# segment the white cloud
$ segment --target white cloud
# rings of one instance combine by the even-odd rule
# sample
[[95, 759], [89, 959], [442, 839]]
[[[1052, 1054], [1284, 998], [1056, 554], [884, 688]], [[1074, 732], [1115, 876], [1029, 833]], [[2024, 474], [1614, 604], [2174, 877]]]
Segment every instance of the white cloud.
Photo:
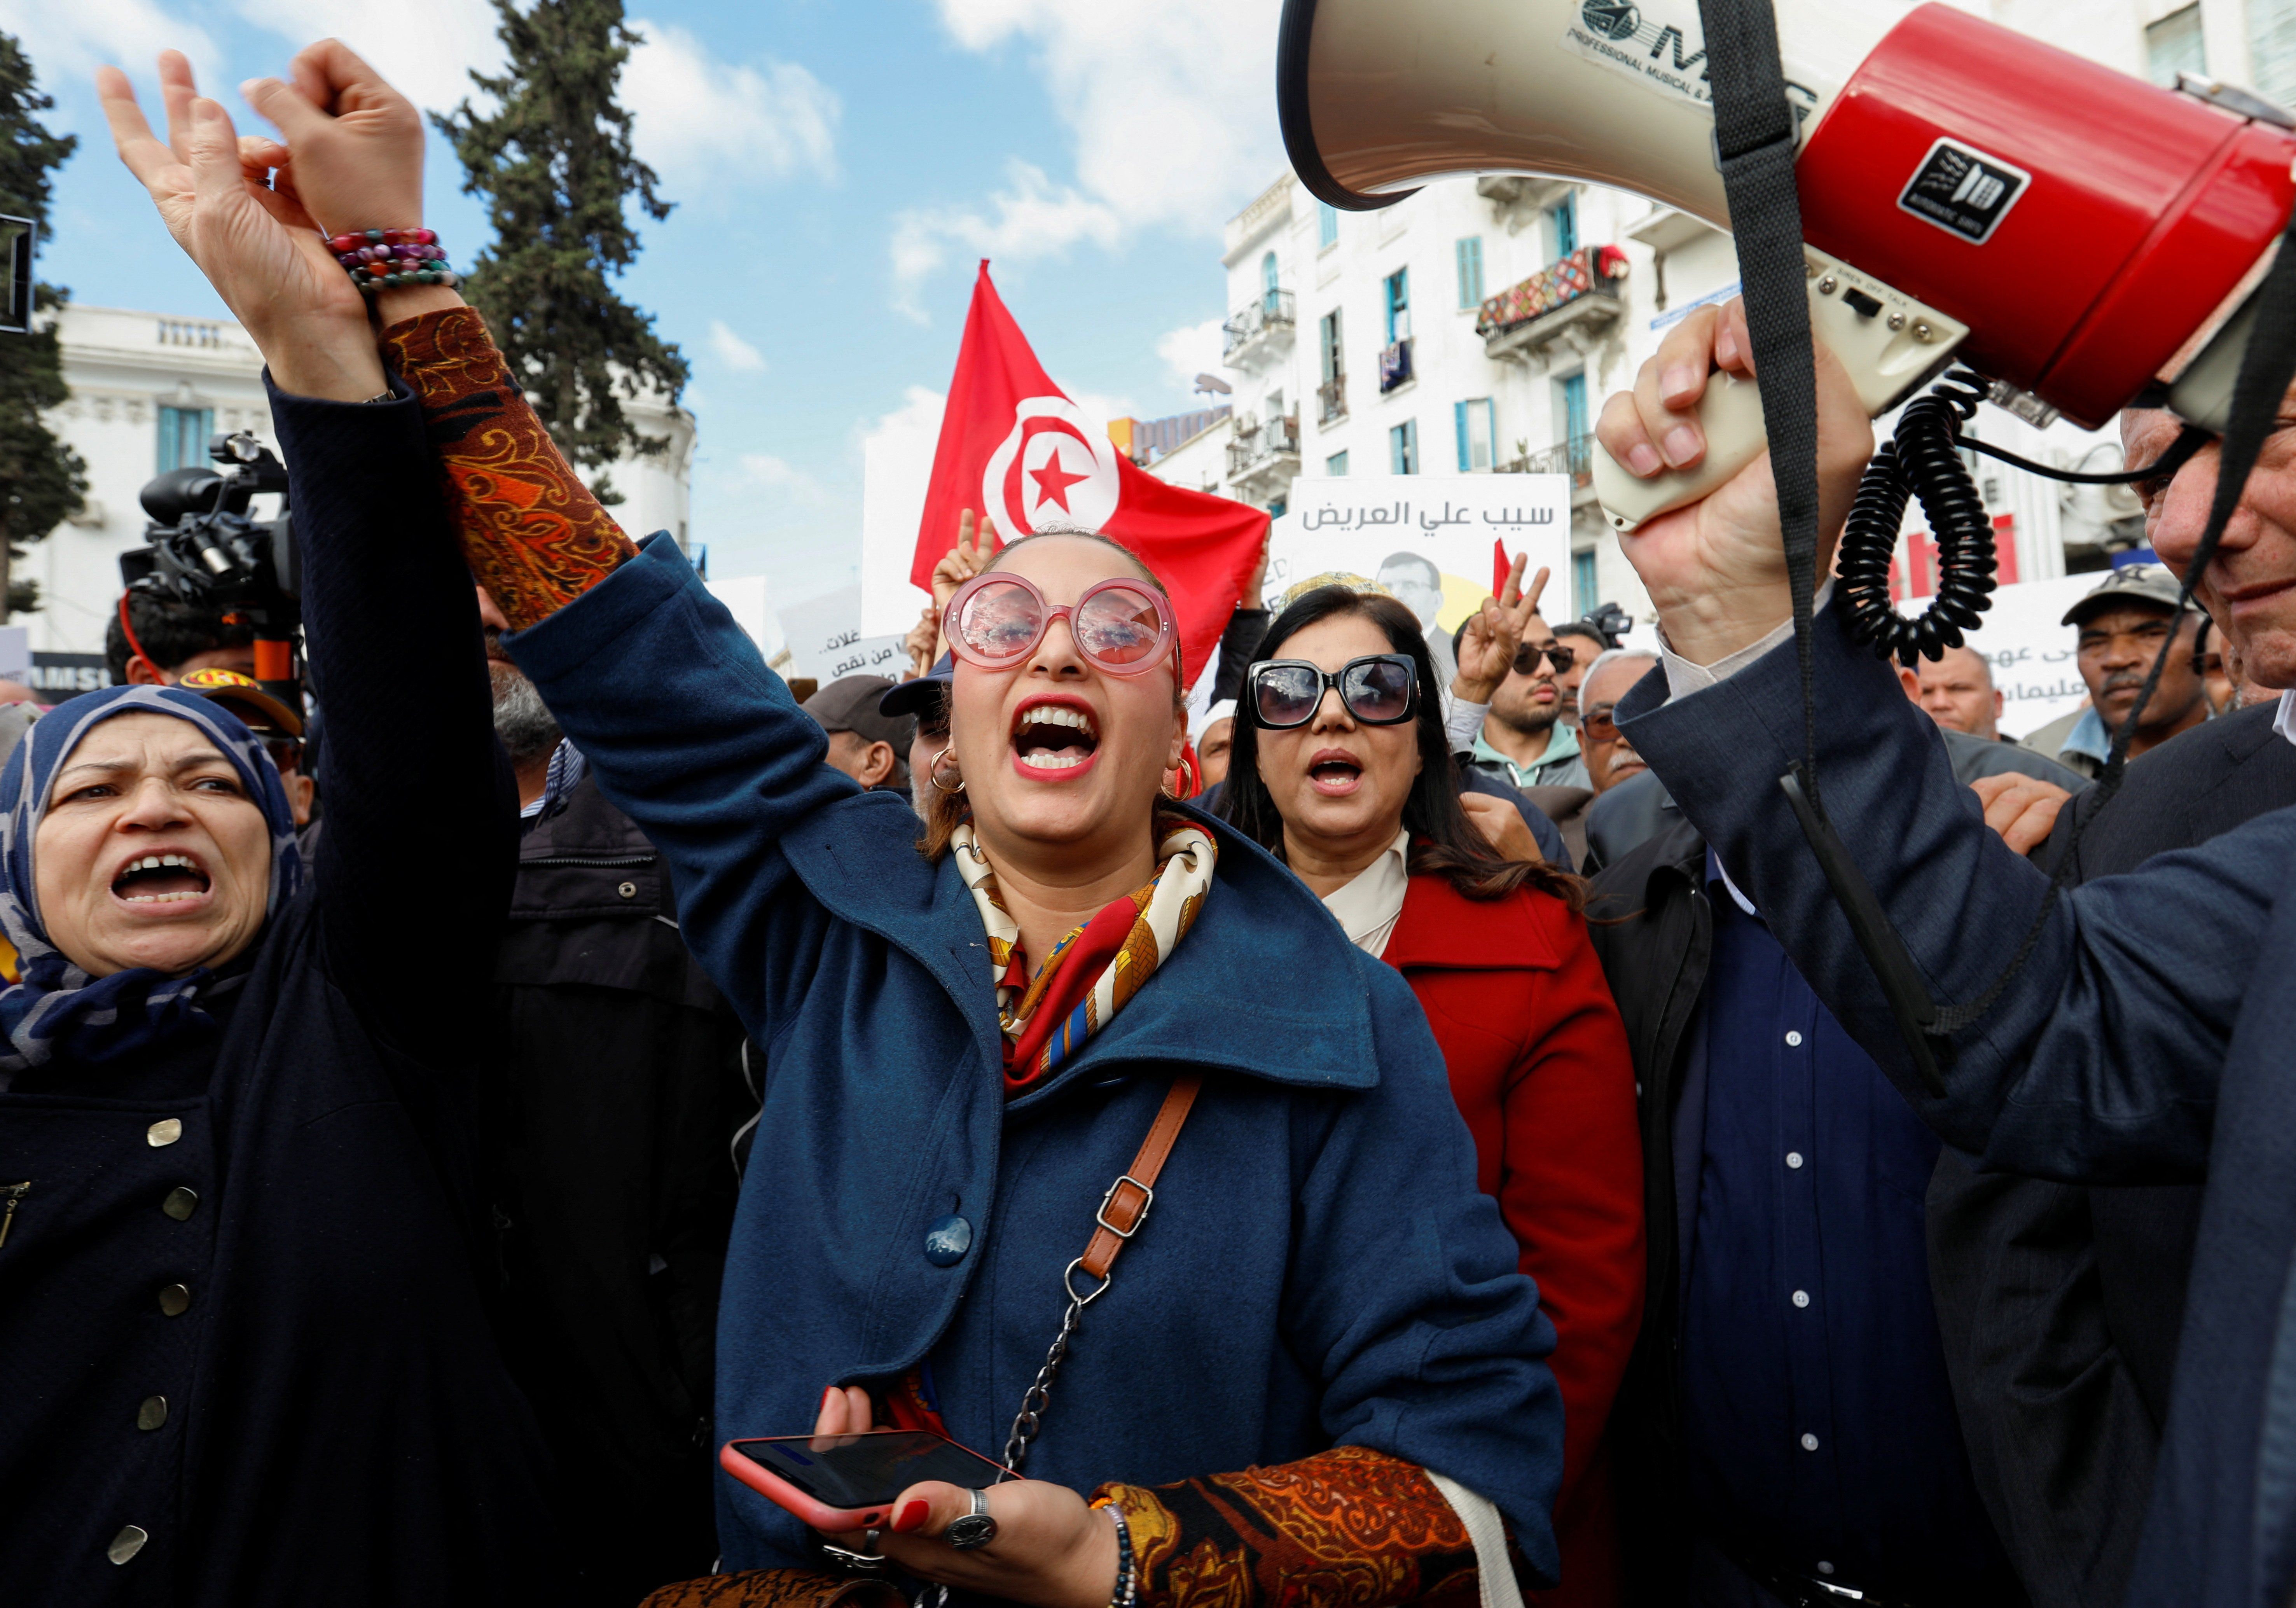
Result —
[[1085, 241], [1110, 249], [1117, 242], [1123, 228], [1114, 209], [1068, 186], [1054, 186], [1040, 168], [1014, 159], [1007, 167], [1008, 188], [989, 197], [990, 215], [964, 207], [906, 210], [896, 218], [891, 249], [896, 309], [922, 324], [926, 318], [915, 298], [920, 285], [947, 262], [951, 246], [962, 246], [970, 255], [1021, 259], [1061, 256], [1071, 246]]
[[[497, 71], [504, 58], [495, 32], [499, 18], [486, 0], [396, 0], [389, 5], [368, 4], [365, 0], [238, 0], [237, 12], [248, 21], [283, 37], [291, 50], [328, 36], [340, 38], [420, 106], [444, 111], [478, 93], [468, 73]], [[287, 63], [283, 57], [263, 70], [283, 77]]]
[[735, 372], [756, 373], [765, 371], [767, 361], [754, 346], [739, 335], [722, 320], [713, 320], [709, 325], [708, 340], [710, 350], [720, 362]]
[[772, 454], [742, 454], [738, 460], [745, 481], [750, 485], [784, 493], [794, 500], [816, 505], [828, 499], [827, 488], [810, 473]]
[[1126, 396], [1072, 390], [1069, 393], [1071, 400], [1086, 419], [1103, 428], [1113, 419], [1136, 415], [1138, 411], [1131, 398]]
[[835, 133], [842, 111], [840, 97], [802, 66], [766, 58], [754, 65], [729, 64], [718, 60], [693, 34], [679, 27], [634, 18], [629, 26], [643, 37], [623, 71], [622, 100], [634, 114], [636, 152], [677, 187], [701, 193], [705, 180], [713, 193], [729, 179], [777, 179], [801, 174], [829, 181], [836, 176]]
[[1213, 230], [1284, 168], [1272, 91], [1279, 0], [1163, 0], [1156, 5], [1086, 4], [1071, 0], [937, 0], [943, 22], [962, 46], [982, 53], [1015, 39], [1029, 46], [1054, 110], [1075, 135], [1077, 179], [1084, 193], [1114, 209], [1128, 226], [1168, 223], [1199, 231]]
[[1218, 316], [1198, 324], [1178, 327], [1158, 338], [1156, 354], [1183, 390], [1193, 390], [1199, 374], [1219, 375], [1223, 347], [1223, 320]]
[[[0, 0], [0, 29], [17, 37], [35, 67], [41, 90], [57, 96], [62, 112], [78, 98], [69, 94], [102, 65], [119, 65], [135, 81], [147, 119], [160, 132], [163, 115], [156, 87], [156, 57], [168, 47], [183, 51], [191, 59], [201, 90], [230, 103], [236, 121], [244, 128], [249, 116], [223, 77], [218, 49], [209, 33], [147, 0]], [[52, 127], [68, 127], [70, 119], [50, 113], [41, 119]], [[103, 138], [101, 119], [97, 121], [97, 138]]]

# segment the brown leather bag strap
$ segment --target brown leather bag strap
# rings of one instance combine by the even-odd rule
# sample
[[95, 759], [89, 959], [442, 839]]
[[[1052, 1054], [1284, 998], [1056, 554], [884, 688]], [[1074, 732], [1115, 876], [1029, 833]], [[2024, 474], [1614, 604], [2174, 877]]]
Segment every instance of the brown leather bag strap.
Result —
[[1201, 1087], [1201, 1074], [1190, 1072], [1176, 1078], [1144, 1142], [1127, 1172], [1110, 1186], [1096, 1215], [1097, 1228], [1080, 1260], [1081, 1268], [1095, 1278], [1104, 1282], [1123, 1245], [1139, 1230], [1154, 1200], [1153, 1186]]

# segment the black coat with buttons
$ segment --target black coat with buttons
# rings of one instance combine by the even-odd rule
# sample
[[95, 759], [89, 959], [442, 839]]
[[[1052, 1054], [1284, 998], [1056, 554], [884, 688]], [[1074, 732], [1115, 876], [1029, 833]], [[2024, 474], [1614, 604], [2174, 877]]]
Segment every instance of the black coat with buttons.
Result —
[[[217, 1025], [102, 1067], [53, 1063], [20, 1075], [0, 1100], [0, 1185], [21, 1185], [0, 1252], [0, 1602], [16, 1608], [128, 1604], [190, 1608], [407, 1608], [551, 1601], [555, 1544], [533, 1417], [504, 1368], [481, 1299], [471, 1073], [487, 1030], [491, 969], [516, 854], [509, 778], [494, 740], [472, 590], [430, 486], [388, 477], [308, 438], [290, 443], [313, 676], [327, 699], [331, 740], [321, 763], [330, 814], [304, 885], [243, 960], [244, 986], [216, 1002]], [[316, 405], [277, 412], [283, 437], [357, 412], [422, 446], [418, 409], [407, 399], [364, 408]]]

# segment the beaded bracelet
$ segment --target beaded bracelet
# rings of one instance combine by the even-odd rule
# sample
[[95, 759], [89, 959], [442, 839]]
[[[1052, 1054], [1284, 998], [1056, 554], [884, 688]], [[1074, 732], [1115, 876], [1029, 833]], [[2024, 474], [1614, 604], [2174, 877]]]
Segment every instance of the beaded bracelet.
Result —
[[453, 288], [461, 279], [447, 267], [445, 252], [434, 231], [425, 228], [382, 230], [373, 229], [332, 236], [325, 243], [363, 292], [372, 293], [385, 287], [431, 283]]
[[1120, 1508], [1111, 1501], [1105, 1505], [1114, 1523], [1119, 1546], [1119, 1571], [1110, 1608], [1136, 1608], [1138, 1590], [1137, 1566], [1128, 1523]]

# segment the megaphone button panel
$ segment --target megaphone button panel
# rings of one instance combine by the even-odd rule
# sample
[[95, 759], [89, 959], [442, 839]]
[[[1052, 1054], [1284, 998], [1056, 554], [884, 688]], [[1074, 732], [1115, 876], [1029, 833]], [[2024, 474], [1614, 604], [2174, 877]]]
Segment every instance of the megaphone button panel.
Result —
[[[2100, 424], [2157, 370], [2199, 319], [2232, 291], [2285, 219], [2291, 142], [2284, 131], [2247, 122], [2194, 98], [2150, 86], [1941, 4], [1915, 10], [1883, 37], [1829, 107], [1796, 166], [1807, 239], [1829, 255], [1886, 273], [1897, 289], [1972, 328], [1964, 359], [1988, 374], [2042, 394], [2083, 424]], [[2127, 314], [2144, 297], [2156, 309], [2133, 326]], [[2246, 155], [2251, 135], [2278, 152]], [[2281, 193], [2277, 217], [2259, 190]]]

